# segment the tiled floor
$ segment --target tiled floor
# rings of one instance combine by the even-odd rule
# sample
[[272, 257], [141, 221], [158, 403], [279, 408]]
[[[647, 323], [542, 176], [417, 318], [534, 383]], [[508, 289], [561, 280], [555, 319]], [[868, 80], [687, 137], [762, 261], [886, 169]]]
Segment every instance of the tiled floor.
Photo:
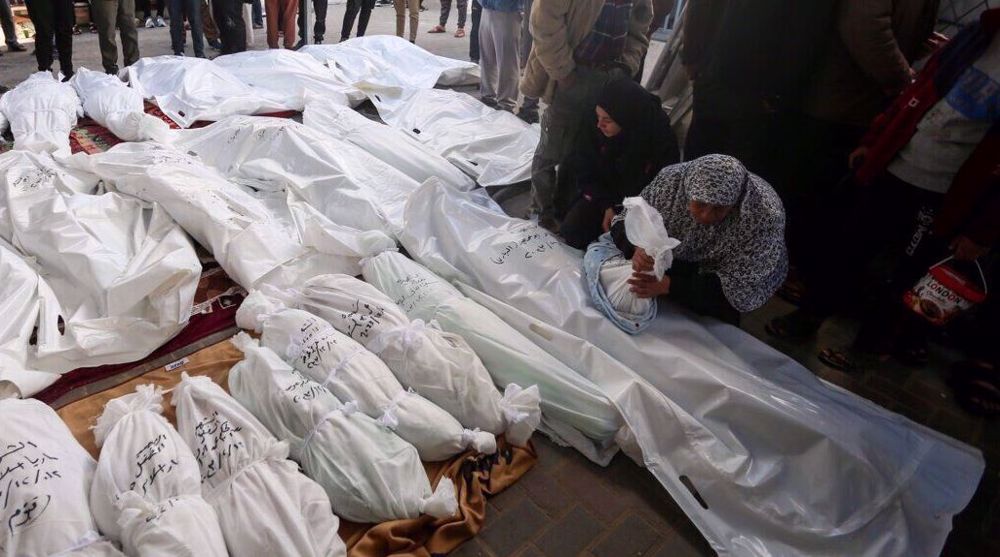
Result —
[[[556, 447], [539, 435], [534, 440], [540, 454], [539, 464], [517, 486], [490, 500], [486, 526], [481, 535], [460, 547], [453, 556], [558, 556], [615, 557], [637, 556], [676, 557], [713, 554], [704, 539], [648, 473], [620, 454], [607, 469], [594, 466], [573, 450]], [[915, 371], [892, 364], [852, 376], [822, 366], [815, 357], [817, 346], [841, 345], [849, 338], [853, 325], [843, 320], [828, 324], [814, 343], [797, 344], [773, 343], [822, 377], [918, 422], [972, 444], [985, 452], [988, 468], [972, 504], [958, 517], [944, 554], [950, 556], [1000, 555], [1000, 431], [997, 422], [972, 418], [957, 407], [943, 379], [948, 355], [936, 351], [934, 361], [926, 369]], [[436, 22], [438, 1], [427, 0], [428, 11], [422, 13], [418, 43], [438, 54], [461, 59], [467, 56], [468, 40], [424, 33]], [[0, 86], [13, 87], [35, 69], [31, 55], [10, 53], [0, 58]], [[788, 310], [788, 305], [776, 300], [744, 319], [743, 327], [766, 342], [770, 342], [762, 327], [767, 320]], [[96, 34], [76, 36], [75, 65], [100, 68]], [[169, 35], [166, 29], [139, 30], [143, 56], [169, 53]], [[393, 32], [394, 13], [391, 7], [375, 9], [368, 34]], [[345, 6], [332, 5], [328, 19], [329, 37], [336, 36]], [[504, 203], [514, 215], [526, 205], [523, 194]]]

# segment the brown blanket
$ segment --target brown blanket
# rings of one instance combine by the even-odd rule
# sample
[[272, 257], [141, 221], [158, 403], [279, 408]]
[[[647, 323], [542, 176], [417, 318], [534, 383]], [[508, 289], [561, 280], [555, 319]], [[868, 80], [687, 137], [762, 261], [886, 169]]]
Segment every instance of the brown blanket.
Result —
[[[449, 552], [478, 532], [485, 522], [486, 497], [499, 493], [514, 483], [534, 465], [536, 457], [533, 447], [521, 448], [513, 447], [500, 438], [498, 453], [488, 456], [465, 453], [445, 462], [424, 464], [433, 486], [442, 477], [447, 476], [455, 482], [460, 504], [460, 511], [454, 518], [437, 520], [426, 516], [410, 520], [398, 520], [375, 525], [341, 521], [340, 535], [346, 543], [351, 557], [371, 557], [393, 555], [428, 557]], [[90, 428], [108, 400], [132, 392], [139, 384], [154, 384], [170, 390], [180, 379], [181, 371], [193, 375], [207, 375], [226, 389], [229, 369], [242, 359], [242, 354], [226, 340], [208, 347], [107, 390], [92, 395], [62, 407], [58, 412], [80, 443], [96, 458], [99, 454]], [[174, 409], [167, 399], [164, 405], [164, 415], [175, 424]]]

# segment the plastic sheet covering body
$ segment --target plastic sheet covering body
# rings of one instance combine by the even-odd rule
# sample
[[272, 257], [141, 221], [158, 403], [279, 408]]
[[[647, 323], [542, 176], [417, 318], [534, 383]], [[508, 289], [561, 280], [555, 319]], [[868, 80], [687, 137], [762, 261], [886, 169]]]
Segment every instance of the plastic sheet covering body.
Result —
[[174, 56], [160, 56], [149, 58], [143, 58], [126, 68], [129, 85], [145, 98], [154, 100], [161, 110], [181, 127], [186, 128], [199, 120], [214, 121], [233, 114], [261, 114], [295, 109], [295, 99], [275, 98], [244, 83], [224, 67], [206, 59]]
[[487, 309], [462, 294], [452, 286], [419, 264], [396, 252], [386, 252], [367, 260], [363, 266], [365, 280], [380, 289], [413, 319], [438, 322], [443, 330], [462, 336], [479, 356], [496, 384], [505, 390], [511, 385], [536, 385], [540, 394], [544, 423], [549, 433], [558, 442], [571, 445], [593, 461], [604, 464], [618, 451], [613, 439], [623, 425], [617, 410], [596, 385], [549, 354]]
[[50, 407], [36, 400], [9, 399], [0, 399], [0, 468], [4, 472], [5, 479], [1, 487], [3, 504], [0, 508], [0, 554], [6, 557], [63, 555], [77, 557], [116, 557], [122, 555], [111, 543], [100, 536], [90, 509], [88, 496], [96, 465], [93, 459], [79, 444], [59, 417]]
[[363, 231], [376, 230], [392, 235], [401, 223], [403, 208], [408, 197], [420, 184], [356, 146], [333, 136], [286, 119], [273, 118], [231, 117], [203, 129], [187, 131], [178, 142], [179, 149], [196, 153], [205, 163], [216, 168], [229, 179], [269, 183], [273, 188], [290, 190], [320, 213], [338, 225]]
[[216, 513], [202, 497], [198, 462], [179, 434], [162, 415], [162, 390], [151, 385], [140, 385], [135, 392], [109, 401], [95, 426], [95, 438], [101, 452], [90, 493], [90, 505], [102, 533], [121, 543], [126, 554], [140, 556], [194, 555], [210, 557], [224, 557], [228, 555]]
[[260, 282], [270, 281], [280, 286], [295, 284], [317, 274], [349, 270], [357, 267], [357, 257], [320, 253], [306, 246], [280, 223], [264, 203], [229, 181], [198, 159], [170, 147], [149, 143], [128, 143], [115, 146], [105, 153], [74, 159], [74, 163], [91, 170], [120, 192], [160, 204], [193, 238], [211, 252], [230, 277], [248, 290]]
[[282, 99], [294, 110], [303, 111], [307, 98], [312, 97], [319, 102], [341, 106], [355, 106], [366, 100], [363, 93], [336, 78], [330, 69], [321, 62], [310, 56], [289, 50], [279, 49], [271, 49], [260, 51], [248, 51], [216, 57], [213, 63], [224, 68], [241, 81], [259, 93], [273, 99]]
[[450, 186], [460, 189], [472, 189], [475, 185], [474, 180], [444, 158], [403, 131], [372, 120], [354, 110], [331, 103], [309, 100], [306, 105], [302, 120], [306, 126], [335, 136], [356, 146], [398, 170], [418, 183], [422, 183], [433, 176]]
[[[0, 174], [6, 183], [0, 190], [0, 237], [35, 261], [59, 303], [46, 298], [40, 312], [37, 348], [28, 364], [35, 369], [58, 372], [95, 365], [127, 362], [143, 358], [186, 326], [202, 266], [187, 235], [162, 207], [116, 193], [93, 194], [78, 192], [97, 182], [97, 176], [68, 173], [47, 155], [16, 151], [0, 155]], [[64, 331], [58, 330], [60, 316], [65, 323]]]
[[377, 420], [416, 448], [422, 461], [438, 461], [447, 459], [468, 449], [491, 453], [495, 451], [495, 441], [492, 436], [466, 429], [452, 416], [415, 392], [404, 388], [381, 359], [363, 346], [334, 328], [326, 321], [304, 310], [287, 308], [256, 290], [246, 298], [237, 313], [237, 323], [241, 326], [261, 333], [260, 344], [280, 355], [299, 372], [327, 388], [339, 399], [357, 402], [359, 411]]
[[84, 114], [78, 97], [72, 86], [55, 79], [50, 72], [37, 72], [0, 97], [0, 132], [5, 131], [9, 125], [15, 140], [15, 148], [36, 152], [53, 152], [60, 151], [69, 152], [69, 135], [78, 118]]
[[[413, 321], [384, 294], [371, 285], [346, 275], [330, 275], [312, 279], [304, 284], [299, 299], [303, 308], [326, 320], [333, 326], [379, 355], [404, 386], [411, 388], [448, 412], [465, 426], [496, 434], [506, 432], [509, 426], [522, 430], [529, 418], [508, 421], [504, 411], [505, 402], [478, 356], [459, 335], [442, 332], [433, 322]], [[522, 445], [534, 428], [528, 427], [527, 432], [519, 431], [511, 441]], [[529, 412], [538, 415], [537, 400]]]
[[450, 161], [485, 187], [515, 184], [530, 179], [532, 161], [540, 136], [540, 127], [536, 124], [530, 125], [508, 112], [487, 107], [472, 96], [454, 91], [437, 89], [398, 89], [385, 88], [369, 90], [369, 95], [384, 122], [411, 135], [430, 149]]
[[565, 361], [588, 356], [596, 381], [620, 406], [642, 452], [643, 460], [719, 553], [742, 555], [938, 555], [955, 515], [969, 502], [983, 471], [983, 460], [979, 452], [819, 380], [800, 365], [734, 327], [692, 318], [672, 307], [661, 307], [660, 314], [643, 335], [631, 336], [618, 329], [590, 305], [581, 272], [580, 255], [532, 223], [510, 218], [481, 200], [431, 182], [409, 200], [403, 242], [409, 253], [442, 276], [475, 286], [464, 290], [523, 332], [554, 339], [546, 348]]
[[261, 347], [244, 332], [234, 337], [234, 343], [247, 357], [230, 371], [229, 382], [230, 392], [280, 439], [289, 443], [293, 458], [299, 462], [306, 473], [326, 490], [336, 514], [344, 519], [364, 523], [416, 517], [424, 513], [439, 517], [452, 516], [457, 510], [457, 499], [451, 479], [443, 478], [433, 493], [415, 448], [368, 416], [355, 411], [355, 404], [340, 402], [329, 390], [294, 370], [270, 349]]
[[170, 127], [162, 120], [144, 112], [144, 99], [138, 91], [130, 87], [115, 76], [80, 68], [76, 72], [70, 81], [82, 102], [84, 112], [97, 123], [105, 127], [122, 140], [129, 141], [138, 141], [153, 140], [161, 142], [168, 142], [170, 138]]
[[287, 443], [280, 442], [247, 410], [208, 377], [190, 377], [185, 373], [172, 395], [171, 404], [177, 407], [177, 429], [195, 455], [200, 469], [204, 496], [217, 512], [230, 555], [289, 557], [344, 557], [347, 549], [338, 535], [339, 520], [332, 512], [329, 499], [320, 485], [299, 472], [297, 464], [289, 460]]
[[437, 85], [445, 87], [477, 84], [479, 80], [479, 69], [477, 64], [435, 55], [401, 38], [387, 35], [371, 35], [329, 45], [308, 45], [300, 49], [299, 53], [309, 55], [329, 66], [340, 80], [346, 84], [364, 87], [372, 86], [429, 89]]

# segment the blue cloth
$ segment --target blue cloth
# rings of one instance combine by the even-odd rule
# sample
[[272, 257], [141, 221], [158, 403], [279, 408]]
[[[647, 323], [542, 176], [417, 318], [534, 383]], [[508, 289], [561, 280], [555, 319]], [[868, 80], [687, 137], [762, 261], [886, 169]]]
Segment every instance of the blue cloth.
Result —
[[502, 12], [522, 12], [523, 0], [480, 0], [480, 3], [483, 9], [487, 9]]
[[622, 314], [617, 311], [609, 300], [600, 281], [600, 275], [601, 269], [605, 262], [617, 257], [623, 257], [622, 253], [616, 246], [609, 233], [604, 233], [596, 241], [589, 245], [583, 260], [583, 267], [586, 281], [594, 306], [619, 328], [625, 332], [634, 335], [640, 333], [645, 330], [656, 316], [657, 312], [657, 300], [653, 299], [648, 311], [641, 315]]
[[590, 65], [596, 65], [618, 61], [624, 52], [629, 30], [633, 5], [633, 0], [605, 0], [598, 18], [592, 30], [576, 48], [574, 52], [574, 58], [579, 62]]

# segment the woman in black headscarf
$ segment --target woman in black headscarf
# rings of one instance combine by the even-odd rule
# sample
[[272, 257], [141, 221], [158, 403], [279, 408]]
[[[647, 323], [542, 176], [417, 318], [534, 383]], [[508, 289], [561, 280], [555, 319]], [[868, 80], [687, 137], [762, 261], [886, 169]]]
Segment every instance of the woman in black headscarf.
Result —
[[582, 249], [608, 229], [615, 205], [620, 204], [624, 198], [637, 195], [662, 168], [678, 161], [678, 146], [669, 119], [662, 109], [660, 100], [632, 80], [624, 78], [607, 84], [599, 96], [595, 110], [597, 118], [596, 125], [583, 134], [580, 143], [566, 163], [576, 186], [575, 201], [571, 203], [558, 232], [570, 246]]

